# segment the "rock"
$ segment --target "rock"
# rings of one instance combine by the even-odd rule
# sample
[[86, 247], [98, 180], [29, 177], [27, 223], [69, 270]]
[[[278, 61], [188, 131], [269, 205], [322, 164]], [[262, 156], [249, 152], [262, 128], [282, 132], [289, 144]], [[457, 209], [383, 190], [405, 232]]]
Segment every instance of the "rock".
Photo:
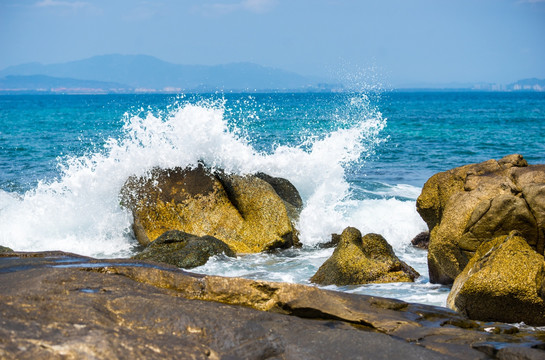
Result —
[[140, 253], [134, 256], [133, 259], [149, 260], [168, 264], [187, 269], [197, 267], [205, 264], [211, 256], [223, 254], [230, 257], [236, 257], [235, 253], [222, 241], [211, 236], [198, 237], [193, 235], [176, 230], [172, 230], [166, 232], [152, 242]]
[[199, 236], [212, 236], [224, 242], [236, 253], [251, 253], [278, 248], [286, 248], [298, 244], [297, 234], [294, 228], [284, 201], [269, 183], [255, 176], [226, 175], [220, 172], [213, 173], [202, 165], [195, 168], [155, 169], [146, 177], [131, 177], [122, 188], [121, 193], [122, 205], [133, 211], [135, 236], [141, 244], [146, 245], [168, 230], [178, 230]]
[[513, 323], [523, 322], [530, 325], [541, 326], [545, 325], [545, 262], [543, 256], [534, 251], [519, 234], [515, 231], [507, 236], [501, 236], [482, 244], [461, 274], [456, 279], [447, 300], [448, 306], [472, 319], [487, 321], [497, 321]]
[[318, 247], [321, 248], [332, 248], [337, 246], [341, 239], [341, 235], [339, 234], [334, 233], [332, 234], [331, 235], [331, 239], [330, 241], [326, 243], [322, 243], [318, 244]]
[[335, 284], [340, 285], [397, 282], [411, 282], [420, 275], [409, 266], [397, 258], [392, 248], [380, 234], [368, 234], [363, 237], [358, 229], [349, 226], [343, 232], [339, 243], [331, 256], [318, 270], [310, 280], [311, 282], [323, 285]]
[[297, 221], [301, 212], [303, 208], [303, 202], [301, 198], [299, 193], [293, 184], [287, 180], [282, 178], [274, 177], [268, 175], [262, 172], [255, 174], [255, 176], [269, 183], [284, 202], [288, 211], [288, 215], [292, 221]]
[[429, 243], [429, 239], [430, 237], [429, 232], [422, 232], [417, 235], [411, 240], [411, 244], [415, 247], [422, 249], [428, 249]]
[[7, 247], [1, 246], [0, 244], [0, 253], [14, 252], [13, 251], [13, 250]]
[[545, 357], [545, 353], [543, 350], [517, 346], [510, 346], [500, 349], [496, 354], [496, 358], [500, 360], [543, 360]]
[[428, 264], [431, 282], [449, 285], [464, 268], [482, 242], [503, 235], [507, 235], [513, 230], [518, 230], [533, 249], [543, 254], [545, 235], [545, 165], [528, 165], [521, 155], [514, 154], [499, 160], [490, 160], [482, 163], [467, 165], [434, 175], [426, 183], [417, 201], [417, 210], [430, 228], [430, 239], [428, 255]]
[[[0, 358], [5, 359], [154, 359], [177, 358], [212, 359], [391, 359], [403, 354], [404, 359], [427, 359], [478, 358], [479, 351], [472, 349], [471, 344], [477, 341], [504, 341], [508, 337], [489, 334], [476, 328], [467, 330], [450, 325], [446, 328], [430, 325], [436, 323], [464, 321], [462, 317], [449, 310], [407, 303], [396, 300], [328, 291], [308, 286], [190, 274], [173, 267], [134, 260], [96, 260], [46, 253], [32, 255], [17, 253], [9, 257], [0, 256]], [[405, 336], [414, 330], [424, 345]], [[517, 341], [524, 344], [523, 337]]]
[[486, 328], [508, 328], [503, 324], [472, 321], [448, 309], [404, 302], [392, 299], [330, 291], [302, 285], [192, 274], [171, 266], [136, 260], [99, 260], [58, 252], [0, 254], [0, 358], [5, 359], [120, 359], [131, 358], [262, 359], [266, 358], [299, 359], [332, 359], [336, 358], [385, 359], [399, 358], [402, 353], [404, 359], [488, 359], [508, 348], [503, 358], [543, 355], [545, 332], [523, 329], [515, 334], [505, 332], [489, 333]]

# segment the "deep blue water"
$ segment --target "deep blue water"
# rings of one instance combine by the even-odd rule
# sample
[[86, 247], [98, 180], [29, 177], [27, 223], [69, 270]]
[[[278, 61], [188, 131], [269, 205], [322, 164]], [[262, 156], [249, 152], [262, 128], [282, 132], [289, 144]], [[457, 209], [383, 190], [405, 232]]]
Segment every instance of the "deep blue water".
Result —
[[[370, 104], [387, 119], [387, 126], [380, 136], [385, 140], [367, 160], [364, 167], [359, 166], [346, 174], [351, 182], [372, 181], [420, 186], [434, 173], [468, 163], [477, 162], [519, 152], [531, 163], [545, 163], [545, 93], [453, 92], [390, 92], [370, 96]], [[165, 111], [179, 99], [171, 95], [102, 95], [92, 96], [23, 95], [19, 96], [0, 96], [0, 189], [23, 192], [32, 188], [38, 181], [58, 175], [57, 165], [61, 156], [78, 156], [90, 151], [99, 151], [107, 138], [120, 136], [125, 113], [137, 113], [142, 109], [156, 112]], [[345, 94], [298, 94], [218, 94], [185, 96], [185, 100], [195, 102], [203, 98], [225, 98], [226, 118], [245, 130], [256, 150], [269, 151], [276, 145], [297, 145], [308, 135], [320, 136], [332, 129], [345, 126], [368, 115], [364, 109], [350, 106], [350, 96]]]

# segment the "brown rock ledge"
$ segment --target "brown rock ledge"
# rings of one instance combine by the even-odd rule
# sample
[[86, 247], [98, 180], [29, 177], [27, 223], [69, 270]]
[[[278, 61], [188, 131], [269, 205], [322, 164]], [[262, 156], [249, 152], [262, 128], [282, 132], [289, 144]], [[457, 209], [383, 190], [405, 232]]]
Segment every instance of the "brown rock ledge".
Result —
[[[170, 266], [149, 262], [124, 259], [112, 260], [98, 260], [61, 252], [9, 253], [0, 255], [0, 359], [75, 359], [86, 358], [105, 359], [164, 358], [205, 359], [393, 359], [401, 356], [405, 359], [491, 358], [518, 354], [527, 358], [545, 355], [545, 333], [521, 331], [515, 334], [512, 326], [470, 321], [447, 309], [408, 303], [396, 300], [328, 291], [309, 286], [192, 274]], [[495, 331], [483, 331], [485, 327]]]

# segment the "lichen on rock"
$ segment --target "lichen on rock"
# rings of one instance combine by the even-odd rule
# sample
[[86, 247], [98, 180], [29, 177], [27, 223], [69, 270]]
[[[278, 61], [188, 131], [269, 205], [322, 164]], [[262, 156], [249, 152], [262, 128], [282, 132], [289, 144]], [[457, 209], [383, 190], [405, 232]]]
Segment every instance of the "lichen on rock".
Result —
[[456, 278], [447, 302], [449, 307], [473, 319], [487, 321], [499, 321], [513, 323], [523, 322], [527, 324], [541, 326], [545, 325], [545, 263], [544, 258], [528, 245], [527, 241], [518, 232], [514, 231], [507, 236], [500, 236], [492, 240], [482, 243], [461, 274]]
[[[166, 231], [178, 230], [199, 236], [212, 236], [224, 242], [236, 253], [253, 253], [278, 248], [286, 248], [298, 244], [298, 237], [284, 200], [279, 195], [271, 184], [257, 176], [226, 174], [221, 171], [212, 171], [200, 164], [194, 168], [155, 169], [145, 176], [129, 178], [121, 190], [121, 204], [132, 211], [134, 219], [133, 227], [136, 238], [141, 244], [146, 245], [153, 241]], [[291, 213], [296, 214], [296, 208], [292, 207]]]
[[543, 254], [545, 239], [545, 165], [529, 165], [521, 155], [513, 154], [498, 160], [491, 160], [476, 164], [466, 165], [436, 174], [427, 181], [417, 201], [417, 211], [426, 222], [430, 231], [428, 262], [430, 281], [435, 283], [450, 284], [465, 267], [477, 249], [483, 242], [501, 235], [507, 235], [513, 230], [519, 231], [531, 247], [539, 253]]
[[398, 282], [411, 282], [420, 275], [412, 268], [397, 258], [392, 248], [382, 236], [377, 234], [368, 234], [362, 237], [361, 233], [357, 228], [349, 227], [342, 232], [340, 240], [331, 257], [320, 267], [315, 275], [311, 278], [311, 282], [323, 285], [333, 284], [338, 285]]

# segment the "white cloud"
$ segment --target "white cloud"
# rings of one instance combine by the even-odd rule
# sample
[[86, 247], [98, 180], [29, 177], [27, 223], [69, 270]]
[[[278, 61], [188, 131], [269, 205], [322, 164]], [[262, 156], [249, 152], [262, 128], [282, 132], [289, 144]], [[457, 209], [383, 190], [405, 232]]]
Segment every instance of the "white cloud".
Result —
[[240, 6], [249, 11], [257, 13], [263, 13], [267, 12], [273, 8], [276, 4], [277, 3], [273, 0], [245, 0], [240, 3]]
[[202, 5], [201, 9], [205, 15], [223, 15], [231, 13], [237, 11], [245, 11], [255, 13], [265, 13], [273, 9], [276, 4], [276, 0], [243, 0], [233, 3], [215, 3]]
[[66, 8], [77, 9], [89, 6], [90, 4], [86, 2], [78, 1], [70, 1], [50, 0], [43, 0], [35, 4], [35, 6], [40, 7], [59, 7]]

